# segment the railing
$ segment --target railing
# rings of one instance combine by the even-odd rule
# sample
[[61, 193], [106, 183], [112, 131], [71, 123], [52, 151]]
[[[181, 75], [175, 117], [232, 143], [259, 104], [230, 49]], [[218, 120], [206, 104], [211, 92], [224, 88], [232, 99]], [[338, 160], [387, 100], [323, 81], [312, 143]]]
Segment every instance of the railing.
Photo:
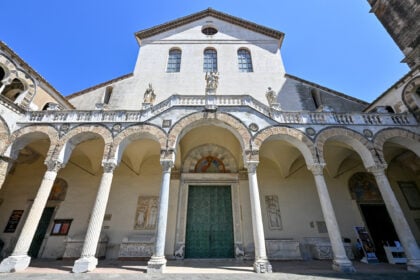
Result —
[[[375, 125], [379, 126], [400, 125], [417, 125], [417, 122], [413, 116], [406, 114], [397, 114], [359, 113], [309, 112], [305, 111], [299, 112], [286, 112], [269, 107], [247, 95], [240, 95], [236, 96], [215, 96], [216, 100], [216, 106], [220, 107], [239, 106], [247, 106], [271, 118], [279, 123], [287, 124], [328, 125]], [[156, 105], [143, 110], [91, 110], [51, 111], [29, 111], [21, 122], [24, 123], [60, 123], [64, 122], [68, 123], [111, 122], [144, 122], [153, 117], [173, 107], [204, 107], [206, 104], [206, 96], [185, 96], [175, 95]]]

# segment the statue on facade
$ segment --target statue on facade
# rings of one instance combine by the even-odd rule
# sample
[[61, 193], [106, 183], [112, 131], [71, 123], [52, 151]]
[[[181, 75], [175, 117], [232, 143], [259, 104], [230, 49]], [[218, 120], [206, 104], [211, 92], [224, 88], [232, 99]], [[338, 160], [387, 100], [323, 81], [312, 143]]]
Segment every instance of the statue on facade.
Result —
[[149, 83], [148, 87], [145, 92], [144, 95], [143, 103], [149, 104], [153, 104], [155, 100], [156, 96], [154, 92], [154, 90], [151, 83]]
[[277, 104], [277, 95], [275, 91], [270, 87], [268, 87], [268, 88], [265, 95], [270, 106], [275, 105], [273, 104]]
[[215, 92], [218, 86], [219, 73], [217, 72], [211, 71], [213, 72], [206, 72], [205, 78], [206, 82], [206, 92], [211, 91]]

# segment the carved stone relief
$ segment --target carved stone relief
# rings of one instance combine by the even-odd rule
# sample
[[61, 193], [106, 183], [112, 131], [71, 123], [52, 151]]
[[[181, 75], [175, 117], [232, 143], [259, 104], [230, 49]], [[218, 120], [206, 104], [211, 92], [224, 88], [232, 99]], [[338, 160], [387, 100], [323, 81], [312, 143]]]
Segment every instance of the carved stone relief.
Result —
[[146, 197], [140, 196], [138, 199], [137, 209], [136, 212], [134, 230], [155, 230], [156, 226], [158, 211], [158, 197], [154, 196]]
[[265, 196], [266, 209], [269, 228], [272, 230], [282, 230], [282, 222], [280, 212], [279, 204], [277, 195], [268, 195], [270, 196]]

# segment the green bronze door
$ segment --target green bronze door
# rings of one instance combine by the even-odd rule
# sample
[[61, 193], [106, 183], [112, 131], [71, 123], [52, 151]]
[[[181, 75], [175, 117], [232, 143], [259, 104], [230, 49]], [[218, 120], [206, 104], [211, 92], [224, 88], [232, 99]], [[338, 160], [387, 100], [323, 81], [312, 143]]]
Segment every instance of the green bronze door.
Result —
[[231, 196], [231, 190], [230, 186], [190, 186], [188, 196], [185, 256], [187, 258], [233, 258], [234, 245], [233, 234], [232, 205]]
[[43, 212], [41, 217], [37, 228], [33, 239], [29, 250], [28, 255], [34, 258], [36, 258], [37, 257], [49, 225], [55, 208], [53, 207], [46, 207]]

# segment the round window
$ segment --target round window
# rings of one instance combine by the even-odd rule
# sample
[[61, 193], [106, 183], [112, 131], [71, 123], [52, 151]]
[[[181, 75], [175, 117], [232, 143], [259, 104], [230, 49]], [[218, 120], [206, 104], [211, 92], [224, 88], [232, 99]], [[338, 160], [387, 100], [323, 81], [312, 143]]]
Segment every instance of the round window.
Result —
[[217, 33], [219, 31], [213, 27], [205, 27], [202, 29], [202, 33], [206, 35], [213, 35]]

